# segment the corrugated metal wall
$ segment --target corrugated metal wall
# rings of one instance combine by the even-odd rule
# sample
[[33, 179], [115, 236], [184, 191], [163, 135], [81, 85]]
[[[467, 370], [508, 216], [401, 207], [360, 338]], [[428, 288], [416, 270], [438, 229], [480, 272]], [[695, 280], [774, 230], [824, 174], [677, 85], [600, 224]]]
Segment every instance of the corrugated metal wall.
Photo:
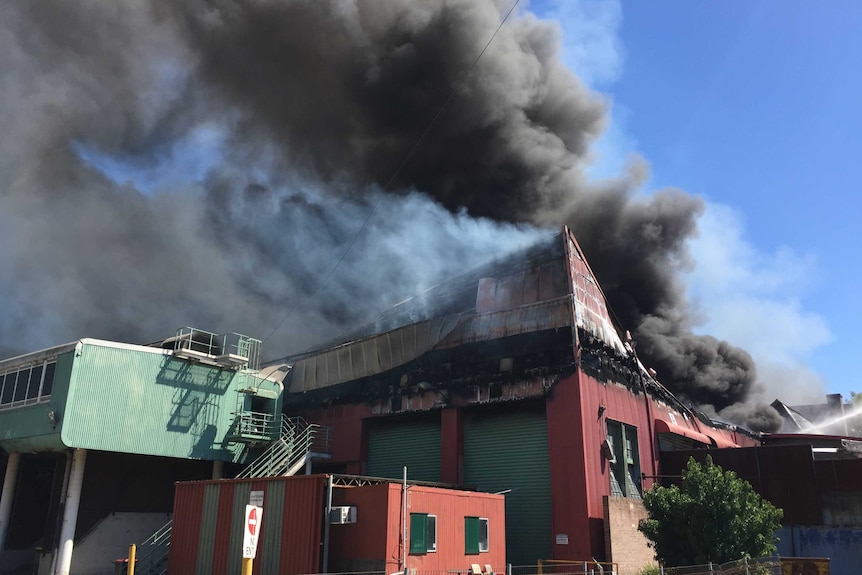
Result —
[[525, 565], [550, 556], [551, 526], [551, 498], [547, 427], [544, 405], [527, 406], [522, 404], [516, 408], [503, 409], [485, 408], [469, 412], [465, 419], [464, 434], [464, 478], [466, 484], [476, 486], [480, 491], [495, 492], [511, 490], [506, 496], [506, 532], [507, 561], [516, 565]]
[[440, 450], [441, 438], [440, 415], [438, 411], [427, 415], [412, 415], [408, 418], [377, 418], [368, 420], [368, 453], [367, 474], [372, 477], [397, 478], [403, 477], [403, 467], [408, 466], [408, 476], [411, 480], [440, 482]]
[[[237, 388], [249, 385], [245, 374], [184, 361], [156, 349], [143, 347], [85, 343], [75, 361], [62, 423], [62, 439], [65, 446], [181, 458], [235, 460], [241, 457], [242, 446], [225, 440], [233, 422], [238, 400]], [[261, 382], [264, 389], [277, 390], [275, 382]]]
[[207, 575], [226, 575], [239, 572], [241, 568], [241, 548], [245, 507], [248, 503], [251, 491], [264, 491], [263, 520], [254, 569], [256, 575], [272, 574], [285, 575], [320, 572], [322, 533], [326, 476], [317, 475], [249, 480], [208, 481], [177, 484], [174, 512], [172, 540], [168, 568], [171, 573]]

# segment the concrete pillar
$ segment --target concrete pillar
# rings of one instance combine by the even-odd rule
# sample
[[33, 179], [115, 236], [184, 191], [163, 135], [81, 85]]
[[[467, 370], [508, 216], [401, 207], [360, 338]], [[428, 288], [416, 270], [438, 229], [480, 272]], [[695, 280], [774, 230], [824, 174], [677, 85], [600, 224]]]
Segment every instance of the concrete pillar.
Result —
[[440, 478], [441, 482], [457, 484], [463, 483], [463, 418], [460, 408], [444, 408], [441, 414], [441, 447]]
[[212, 479], [215, 480], [223, 479], [224, 475], [224, 470], [223, 461], [217, 460], [213, 462]]
[[[69, 451], [64, 453], [65, 463], [62, 487], [60, 491], [59, 506], [60, 508], [64, 508], [67, 495], [67, 491], [70, 479], [72, 460], [72, 453]], [[59, 542], [55, 542], [52, 552], [52, 558], [49, 573], [51, 574], [55, 573], [59, 552]], [[55, 526], [59, 532], [60, 523], [56, 523]], [[58, 515], [58, 522], [63, 517]]]
[[73, 453], [72, 464], [68, 486], [59, 543], [59, 553], [55, 571], [55, 575], [69, 575], [71, 566], [74, 538], [82, 488], [84, 471], [87, 453], [85, 449], [75, 449]]
[[14, 498], [20, 460], [20, 453], [9, 453], [2, 491], [2, 495], [0, 495], [0, 556], [2, 556], [6, 537], [11, 517], [12, 502]]

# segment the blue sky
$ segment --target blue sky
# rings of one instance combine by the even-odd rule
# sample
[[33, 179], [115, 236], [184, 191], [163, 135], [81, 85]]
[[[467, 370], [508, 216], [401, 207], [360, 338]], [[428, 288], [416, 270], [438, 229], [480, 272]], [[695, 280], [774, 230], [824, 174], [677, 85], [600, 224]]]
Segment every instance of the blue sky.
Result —
[[855, 365], [856, 328], [862, 315], [862, 300], [857, 293], [860, 265], [862, 198], [856, 189], [862, 177], [862, 70], [862, 2], [830, 2], [827, 7], [814, 2], [737, 1], [716, 3], [681, 1], [644, 2], [560, 1], [531, 2], [526, 8], [540, 16], [557, 20], [563, 30], [566, 62], [593, 88], [605, 96], [611, 107], [611, 125], [597, 148], [593, 173], [599, 177], [617, 172], [633, 153], [644, 157], [652, 169], [643, 194], [664, 187], [679, 187], [708, 201], [699, 238], [691, 248], [697, 263], [688, 278], [690, 295], [699, 307], [703, 330], [751, 350], [761, 369], [773, 382], [767, 392], [790, 403], [809, 401], [803, 394], [789, 391], [793, 385], [816, 394], [862, 391]]

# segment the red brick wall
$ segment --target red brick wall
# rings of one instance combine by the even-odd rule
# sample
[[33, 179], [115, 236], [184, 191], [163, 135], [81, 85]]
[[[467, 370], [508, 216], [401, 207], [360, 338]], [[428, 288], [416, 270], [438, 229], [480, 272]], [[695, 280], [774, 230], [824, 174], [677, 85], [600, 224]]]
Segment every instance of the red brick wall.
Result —
[[647, 540], [637, 529], [638, 522], [642, 519], [646, 519], [647, 513], [640, 500], [629, 498], [604, 496], [605, 540], [607, 561], [617, 563], [619, 567], [618, 575], [635, 575], [644, 566], [651, 563], [655, 563], [653, 550], [647, 546]]

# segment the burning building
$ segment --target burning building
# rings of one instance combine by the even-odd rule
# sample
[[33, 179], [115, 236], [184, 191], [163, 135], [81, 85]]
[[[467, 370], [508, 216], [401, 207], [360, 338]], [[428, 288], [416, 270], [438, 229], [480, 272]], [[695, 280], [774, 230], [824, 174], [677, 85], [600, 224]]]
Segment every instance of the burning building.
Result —
[[285, 408], [333, 429], [332, 458], [321, 470], [398, 478], [405, 465], [412, 479], [470, 485], [484, 491], [506, 493], [508, 561], [521, 565], [542, 558], [585, 560], [595, 558], [631, 564], [648, 562], [652, 555], [641, 540], [641, 557], [631, 556], [641, 494], [659, 473], [660, 454], [667, 450], [757, 445], [758, 437], [745, 430], [710, 420], [672, 395], [637, 358], [637, 343], [614, 323], [601, 288], [571, 230], [565, 229], [542, 243], [466, 273], [392, 309], [340, 343], [290, 359], [292, 366], [285, 380]]

